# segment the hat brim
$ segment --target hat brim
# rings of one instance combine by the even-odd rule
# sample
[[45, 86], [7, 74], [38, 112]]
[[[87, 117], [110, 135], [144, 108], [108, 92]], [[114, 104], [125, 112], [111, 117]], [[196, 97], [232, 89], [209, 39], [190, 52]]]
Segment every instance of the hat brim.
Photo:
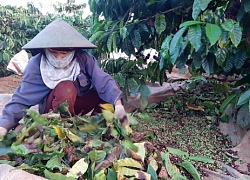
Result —
[[78, 31], [63, 20], [59, 18], [55, 20], [48, 25], [39, 33], [29, 42], [21, 48], [26, 50], [33, 49], [55, 48], [72, 48], [77, 49], [75, 48], [84, 49], [93, 49], [98, 47], [96, 46], [89, 41], [81, 34]]

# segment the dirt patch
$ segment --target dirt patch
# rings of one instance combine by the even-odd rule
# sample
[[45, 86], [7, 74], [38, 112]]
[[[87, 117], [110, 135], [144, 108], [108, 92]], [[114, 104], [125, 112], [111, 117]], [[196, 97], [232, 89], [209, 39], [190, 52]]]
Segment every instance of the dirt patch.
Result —
[[15, 90], [21, 83], [22, 81], [22, 77], [17, 75], [9, 75], [11, 76], [4, 77], [0, 77], [0, 94], [12, 94]]

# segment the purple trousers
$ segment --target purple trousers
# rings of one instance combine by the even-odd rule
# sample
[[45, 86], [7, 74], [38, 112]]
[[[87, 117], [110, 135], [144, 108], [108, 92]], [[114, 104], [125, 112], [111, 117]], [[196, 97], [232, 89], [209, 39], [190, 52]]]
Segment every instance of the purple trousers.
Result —
[[82, 115], [86, 114], [92, 110], [93, 109], [94, 109], [92, 113], [92, 114], [101, 113], [101, 109], [99, 105], [100, 104], [105, 104], [106, 102], [101, 99], [100, 98], [97, 92], [93, 89], [92, 89], [88, 92], [80, 97], [78, 95], [77, 97], [77, 92], [76, 87], [75, 87], [73, 82], [69, 81], [63, 81], [58, 84], [50, 93], [48, 97], [44, 113], [47, 113], [52, 110], [56, 111], [58, 106], [62, 103], [66, 101], [67, 101], [71, 115]]

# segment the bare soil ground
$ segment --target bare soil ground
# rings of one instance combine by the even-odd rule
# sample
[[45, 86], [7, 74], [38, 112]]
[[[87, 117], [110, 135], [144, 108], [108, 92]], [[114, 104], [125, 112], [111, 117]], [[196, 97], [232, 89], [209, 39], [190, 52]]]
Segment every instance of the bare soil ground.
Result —
[[22, 77], [17, 75], [9, 75], [11, 76], [4, 77], [0, 77], [0, 94], [12, 94], [15, 90], [21, 83], [22, 81]]

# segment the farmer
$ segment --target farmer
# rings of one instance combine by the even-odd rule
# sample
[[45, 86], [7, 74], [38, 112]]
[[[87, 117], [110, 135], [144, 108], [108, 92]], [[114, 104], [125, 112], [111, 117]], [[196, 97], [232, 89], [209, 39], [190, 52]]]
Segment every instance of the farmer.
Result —
[[69, 107], [69, 112], [73, 115], [81, 115], [86, 114], [92, 111], [92, 115], [101, 112], [99, 104], [106, 103], [114, 104], [115, 110], [115, 115], [121, 122], [124, 125], [128, 124], [127, 116], [121, 101], [122, 93], [114, 79], [108, 74], [101, 70], [95, 57], [80, 49], [92, 49], [96, 47], [70, 25], [61, 19], [56, 19], [47, 26], [29, 42], [21, 48], [26, 50], [39, 49], [40, 53], [31, 58], [23, 74], [23, 80], [21, 84], [14, 93], [11, 101], [7, 103], [2, 112], [2, 116], [0, 119], [0, 135], [4, 136], [9, 130], [16, 127], [24, 115], [23, 110], [35, 105], [39, 104], [39, 113], [42, 114], [52, 111], [56, 111], [58, 106], [67, 100]]

